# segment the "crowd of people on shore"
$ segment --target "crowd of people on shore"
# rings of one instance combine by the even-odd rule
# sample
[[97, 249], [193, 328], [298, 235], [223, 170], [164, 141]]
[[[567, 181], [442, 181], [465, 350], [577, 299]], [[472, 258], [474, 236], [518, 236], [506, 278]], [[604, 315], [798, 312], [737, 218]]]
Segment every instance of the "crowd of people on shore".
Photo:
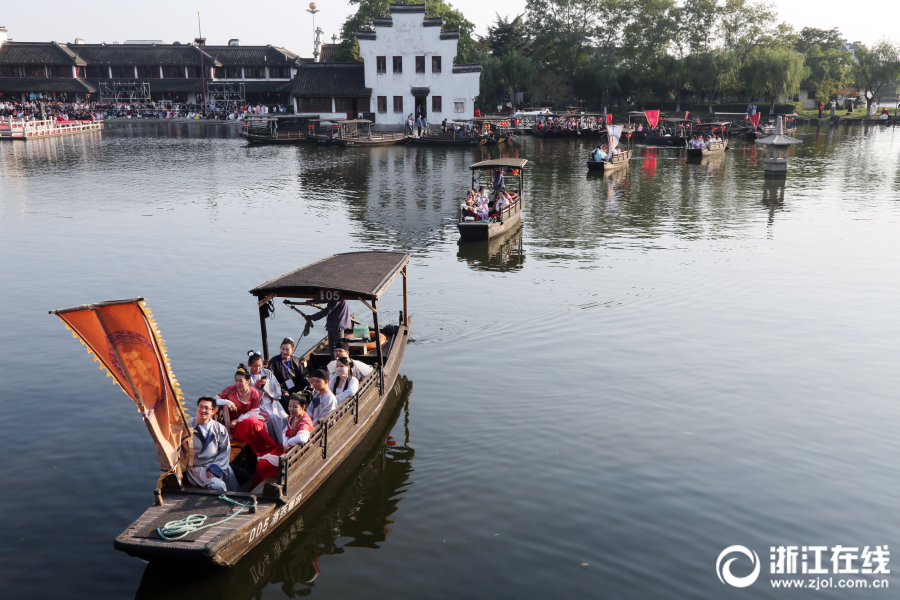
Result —
[[46, 120], [68, 120], [93, 121], [114, 118], [139, 119], [177, 119], [181, 118], [198, 119], [242, 120], [248, 115], [273, 114], [284, 114], [289, 112], [289, 107], [282, 105], [249, 104], [224, 111], [208, 111], [204, 114], [202, 105], [170, 102], [166, 101], [143, 103], [64, 102], [40, 100], [28, 101], [0, 101], [0, 118], [10, 118], [29, 121]]

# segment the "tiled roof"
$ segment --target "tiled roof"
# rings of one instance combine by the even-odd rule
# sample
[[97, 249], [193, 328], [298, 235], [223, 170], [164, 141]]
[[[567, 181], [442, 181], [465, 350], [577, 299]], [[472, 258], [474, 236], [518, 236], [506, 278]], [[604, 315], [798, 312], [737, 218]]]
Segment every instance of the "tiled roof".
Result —
[[258, 82], [245, 82], [245, 93], [290, 93], [293, 88], [293, 81], [262, 81]]
[[441, 27], [443, 24], [443, 17], [429, 18], [426, 17], [423, 21], [423, 27]]
[[97, 92], [97, 88], [85, 80], [72, 78], [0, 78], [0, 92], [33, 93], [92, 92]]
[[460, 35], [459, 30], [442, 30], [440, 33], [440, 39], [444, 40], [447, 39], [459, 39]]
[[70, 65], [75, 64], [84, 65], [85, 61], [78, 61], [63, 45], [52, 42], [5, 42], [0, 47], [0, 64], [9, 64], [26, 65], [31, 64], [54, 65]]
[[293, 66], [297, 64], [298, 56], [285, 49], [269, 45], [265, 46], [205, 46], [204, 49], [207, 54], [214, 57], [224, 66], [243, 66], [288, 65]]
[[[153, 44], [80, 44], [69, 47], [90, 65], [154, 65], [177, 66], [201, 66], [201, 54], [199, 48], [193, 45]], [[202, 60], [206, 66], [222, 66], [207, 53]]]
[[329, 62], [332, 55], [336, 52], [340, 45], [341, 44], [322, 44], [321, 49], [320, 62]]
[[452, 70], [453, 74], [460, 73], [471, 73], [476, 72], [480, 73], [483, 68], [481, 64], [465, 64], [461, 65], [453, 65]]
[[390, 4], [389, 9], [391, 13], [426, 13], [426, 4]]
[[356, 34], [357, 40], [377, 40], [376, 32], [367, 31], [357, 31]]
[[303, 65], [298, 71], [297, 76], [294, 81], [293, 95], [297, 97], [331, 97], [336, 96], [359, 97], [371, 96], [371, 88], [365, 88], [364, 63], [313, 63]]
[[388, 18], [373, 18], [373, 25], [377, 27], [392, 27], [393, 23], [392, 19]]

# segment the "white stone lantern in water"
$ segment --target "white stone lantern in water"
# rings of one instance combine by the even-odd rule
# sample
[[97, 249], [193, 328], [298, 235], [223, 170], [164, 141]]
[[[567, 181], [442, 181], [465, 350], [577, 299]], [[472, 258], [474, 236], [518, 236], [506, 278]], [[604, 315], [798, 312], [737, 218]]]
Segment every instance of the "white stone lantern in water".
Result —
[[757, 143], [766, 145], [765, 172], [765, 176], [770, 177], [785, 177], [786, 175], [788, 160], [788, 151], [790, 146], [802, 143], [801, 141], [783, 134], [783, 124], [782, 117], [778, 116], [775, 131], [773, 135], [757, 140]]

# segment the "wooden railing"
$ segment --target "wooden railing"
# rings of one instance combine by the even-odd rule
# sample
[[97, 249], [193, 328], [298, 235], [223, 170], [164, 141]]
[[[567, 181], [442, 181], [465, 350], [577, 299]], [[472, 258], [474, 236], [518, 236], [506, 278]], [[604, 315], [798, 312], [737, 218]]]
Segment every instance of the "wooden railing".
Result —
[[[323, 461], [328, 458], [329, 445], [336, 443], [331, 434], [332, 429], [339, 435], [338, 440], [342, 437], [341, 432], [352, 416], [354, 425], [358, 423], [360, 397], [378, 383], [380, 365], [376, 365], [372, 372], [361, 383], [356, 394], [343, 400], [330, 415], [322, 422], [315, 426], [307, 443], [301, 446], [296, 446], [279, 458], [279, 473], [277, 483], [282, 489], [283, 495], [287, 496], [300, 479], [306, 475], [313, 462], [320, 456]], [[320, 453], [315, 452], [314, 448], [320, 448]]]

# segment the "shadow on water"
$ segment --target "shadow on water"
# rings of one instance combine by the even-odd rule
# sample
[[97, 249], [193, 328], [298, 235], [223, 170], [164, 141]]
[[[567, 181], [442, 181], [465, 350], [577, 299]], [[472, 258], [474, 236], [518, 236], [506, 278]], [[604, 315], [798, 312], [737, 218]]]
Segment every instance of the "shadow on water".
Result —
[[518, 226], [489, 240], [459, 242], [457, 258], [465, 263], [474, 270], [483, 271], [507, 272], [520, 270], [524, 265], [525, 255], [523, 244], [523, 226], [520, 222]]
[[[410, 484], [414, 451], [409, 445], [409, 399], [413, 383], [399, 375], [379, 418], [368, 435], [300, 512], [271, 534], [232, 569], [189, 567], [162, 562], [148, 563], [136, 595], [138, 600], [161, 599], [246, 599], [260, 597], [266, 587], [277, 584], [288, 598], [310, 595], [317, 577], [324, 576], [317, 563], [321, 555], [341, 555], [347, 547], [378, 549], [386, 539], [393, 521], [389, 519]], [[404, 438], [402, 443], [389, 436], [402, 411]], [[350, 539], [338, 544], [338, 538]]]

